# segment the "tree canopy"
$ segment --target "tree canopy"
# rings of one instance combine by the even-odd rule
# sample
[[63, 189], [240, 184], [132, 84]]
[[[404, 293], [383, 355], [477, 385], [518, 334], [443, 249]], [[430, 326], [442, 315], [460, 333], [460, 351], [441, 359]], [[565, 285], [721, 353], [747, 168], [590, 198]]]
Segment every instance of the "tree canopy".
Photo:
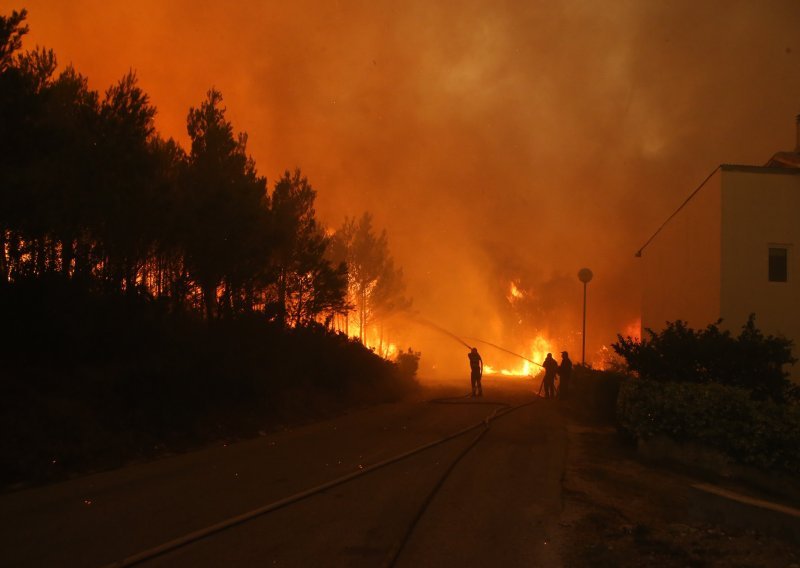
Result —
[[404, 296], [405, 288], [402, 269], [396, 267], [389, 251], [388, 238], [386, 231], [376, 234], [373, 225], [372, 216], [365, 212], [359, 219], [347, 218], [335, 234], [331, 254], [333, 258], [346, 264], [348, 277], [348, 293], [357, 313], [359, 334], [362, 342], [366, 342], [369, 327], [396, 312], [410, 308], [411, 302]]
[[89, 288], [152, 298], [175, 310], [193, 310], [210, 320], [256, 311], [288, 327], [328, 321], [348, 309], [346, 265], [329, 261], [328, 249], [331, 243], [316, 218], [314, 203], [317, 193], [298, 169], [279, 178], [270, 195], [266, 178], [258, 174], [254, 160], [247, 154], [247, 134], [236, 133], [226, 114], [222, 94], [212, 87], [198, 106], [189, 109], [186, 124], [191, 144], [188, 152], [172, 139], [163, 139], [155, 127], [156, 109], [131, 70], [101, 95], [89, 88], [87, 80], [70, 66], [59, 72], [55, 52], [44, 48], [22, 52], [22, 39], [28, 30], [25, 10], [0, 17], [0, 278], [0, 287], [52, 275], [82, 283]]

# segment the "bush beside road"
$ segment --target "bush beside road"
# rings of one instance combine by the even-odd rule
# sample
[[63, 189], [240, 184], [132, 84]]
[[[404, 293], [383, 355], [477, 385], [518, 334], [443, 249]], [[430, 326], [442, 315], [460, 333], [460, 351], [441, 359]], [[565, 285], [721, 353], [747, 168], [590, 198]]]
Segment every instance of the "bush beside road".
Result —
[[0, 374], [0, 488], [45, 483], [203, 446], [211, 441], [252, 437], [288, 423], [295, 424], [328, 417], [354, 407], [397, 399], [417, 388], [413, 376], [416, 353], [406, 354], [402, 366], [383, 359], [356, 341], [318, 326], [287, 330], [256, 316], [207, 322], [191, 314], [171, 311], [158, 302], [112, 294], [90, 294], [76, 286], [47, 287], [45, 282], [27, 288], [21, 286], [0, 295], [6, 325], [16, 332], [0, 344], [3, 368]]

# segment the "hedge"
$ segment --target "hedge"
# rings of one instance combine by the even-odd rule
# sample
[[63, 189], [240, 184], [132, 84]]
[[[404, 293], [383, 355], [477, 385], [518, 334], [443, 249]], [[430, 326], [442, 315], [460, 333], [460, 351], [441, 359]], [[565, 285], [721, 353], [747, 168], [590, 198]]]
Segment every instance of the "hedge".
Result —
[[800, 406], [793, 404], [779, 404], [772, 401], [754, 401], [747, 390], [713, 383], [705, 384], [662, 382], [638, 378], [632, 378], [623, 382], [617, 402], [617, 415], [621, 427], [638, 439], [648, 439], [662, 434], [682, 443], [690, 441], [718, 449], [740, 463], [766, 469], [800, 473]]

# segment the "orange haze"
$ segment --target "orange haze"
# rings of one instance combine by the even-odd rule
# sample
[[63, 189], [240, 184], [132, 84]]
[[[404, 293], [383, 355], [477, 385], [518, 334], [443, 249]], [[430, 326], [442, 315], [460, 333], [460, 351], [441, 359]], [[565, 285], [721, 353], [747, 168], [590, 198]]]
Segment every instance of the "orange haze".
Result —
[[[273, 181], [282, 170], [300, 165], [319, 193], [317, 209], [324, 223], [337, 227], [346, 215], [374, 212], [376, 226], [388, 229], [393, 254], [404, 271], [418, 313], [459, 335], [484, 338], [521, 352], [541, 332], [557, 352], [568, 348], [579, 361], [582, 289], [575, 273], [586, 265], [596, 274], [589, 286], [587, 353], [589, 360], [639, 316], [640, 285], [634, 252], [681, 201], [718, 163], [764, 163], [773, 152], [794, 145], [794, 117], [800, 110], [800, 2], [775, 0], [768, 3], [680, 0], [673, 2], [545, 0], [273, 1], [142, 0], [135, 2], [28, 0], [18, 6], [3, 2], [3, 13], [27, 6], [31, 31], [24, 45], [53, 47], [63, 65], [71, 62], [101, 92], [132, 67], [158, 109], [158, 130], [185, 143], [185, 116], [212, 85], [221, 90], [235, 128], [249, 133], [249, 147], [261, 171]], [[447, 337], [396, 323], [401, 349], [411, 343], [431, 365], [449, 354], [466, 368], [465, 348]], [[518, 365], [483, 347], [484, 360], [496, 368]], [[509, 294], [511, 282], [525, 296]]]

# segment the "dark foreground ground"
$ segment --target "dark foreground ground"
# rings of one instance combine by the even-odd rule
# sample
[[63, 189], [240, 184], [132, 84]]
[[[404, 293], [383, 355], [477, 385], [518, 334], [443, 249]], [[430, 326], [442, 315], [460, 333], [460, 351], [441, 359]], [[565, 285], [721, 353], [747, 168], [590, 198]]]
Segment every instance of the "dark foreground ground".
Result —
[[472, 447], [480, 428], [390, 465], [144, 561], [143, 566], [752, 566], [799, 566], [798, 519], [788, 510], [778, 514], [694, 487], [710, 480], [682, 469], [647, 464], [609, 427], [578, 420], [559, 403], [535, 398], [530, 382], [486, 378], [486, 397], [478, 401], [461, 398], [442, 405], [428, 402], [435, 397], [464, 394], [461, 382], [430, 388], [414, 399], [371, 407], [328, 420], [231, 444], [219, 442], [205, 449], [59, 483], [0, 494], [0, 564], [4, 566], [100, 566], [132, 556], [336, 479], [368, 469], [373, 465], [480, 422], [495, 410], [516, 406], [520, 408], [494, 421]]
[[[569, 451], [562, 487], [564, 505], [559, 522], [563, 539], [561, 559], [564, 566], [767, 567], [800, 566], [800, 518], [797, 511], [775, 512], [764, 502], [756, 505], [743, 501], [747, 497], [765, 497], [754, 490], [729, 480], [709, 479], [709, 475], [677, 465], [648, 463], [640, 458], [632, 446], [623, 442], [613, 428], [567, 421]], [[728, 491], [728, 497], [709, 492], [718, 489]], [[770, 504], [783, 504], [772, 497], [766, 497]]]

